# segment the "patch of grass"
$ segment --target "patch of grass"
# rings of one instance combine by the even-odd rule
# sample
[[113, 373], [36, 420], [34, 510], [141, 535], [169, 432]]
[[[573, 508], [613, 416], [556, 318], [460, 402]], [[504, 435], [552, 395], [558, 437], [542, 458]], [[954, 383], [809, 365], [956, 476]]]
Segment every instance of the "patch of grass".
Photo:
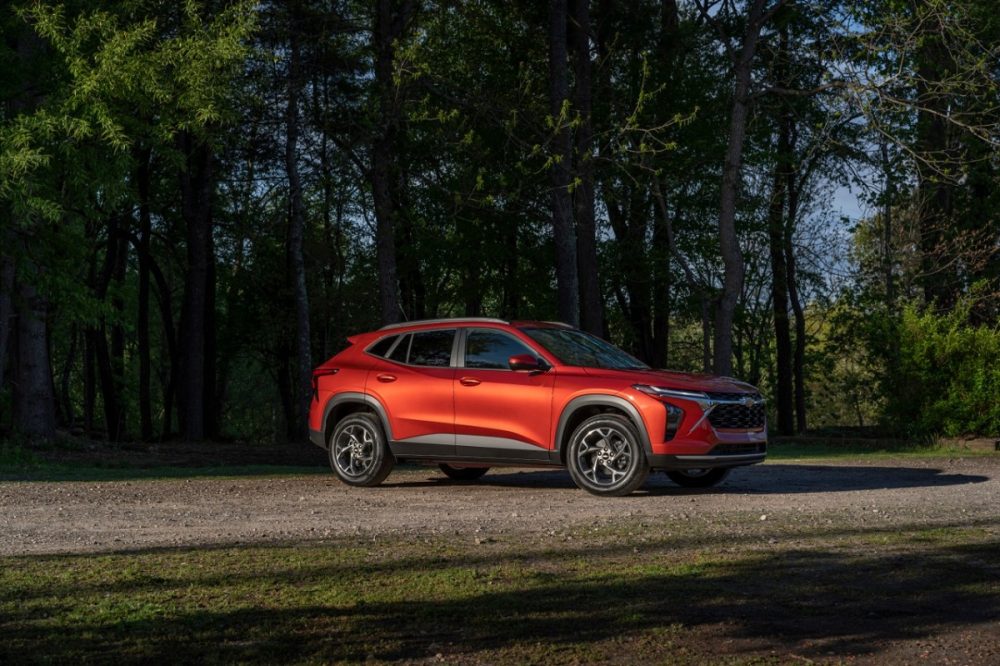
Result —
[[160, 466], [156, 467], [76, 466], [63, 463], [52, 463], [41, 460], [36, 456], [27, 462], [0, 460], [0, 481], [47, 481], [51, 482], [68, 481], [109, 481], [155, 479], [214, 478], [261, 477], [284, 477], [308, 474], [321, 474], [330, 473], [326, 468], [309, 466], [260, 465], [236, 465], [188, 467]]
[[827, 535], [803, 536], [794, 547], [763, 550], [739, 547], [738, 539], [725, 549], [687, 546], [653, 529], [640, 538], [592, 539], [580, 531], [572, 542], [528, 543], [515, 539], [476, 544], [467, 538], [438, 538], [415, 543], [404, 538], [356, 539], [308, 543], [0, 559], [0, 662], [102, 660], [196, 662], [326, 662], [413, 659], [499, 663], [783, 663], [793, 654], [829, 661], [829, 655], [874, 655], [890, 640], [918, 639], [955, 624], [993, 621], [1000, 613], [997, 564], [986, 558], [998, 548], [994, 533], [959, 530], [947, 541], [911, 539], [904, 550], [882, 551], [864, 538], [832, 539]]

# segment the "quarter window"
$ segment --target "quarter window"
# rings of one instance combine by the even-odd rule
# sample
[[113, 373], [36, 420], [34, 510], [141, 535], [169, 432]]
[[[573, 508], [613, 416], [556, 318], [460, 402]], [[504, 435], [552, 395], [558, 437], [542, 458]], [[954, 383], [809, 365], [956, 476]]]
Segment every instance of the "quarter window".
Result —
[[464, 364], [466, 368], [481, 369], [509, 369], [508, 359], [513, 355], [526, 354], [537, 355], [521, 342], [512, 337], [501, 332], [481, 329], [476, 329], [469, 332], [466, 339]]
[[394, 361], [405, 363], [409, 349], [411, 336], [407, 334], [401, 337], [398, 343], [387, 358]]
[[380, 357], [385, 357], [385, 356], [398, 336], [394, 336], [390, 335], [379, 340], [368, 349], [368, 353]]
[[414, 365], [437, 367], [448, 367], [450, 363], [455, 330], [436, 330], [413, 333], [409, 352], [408, 363]]

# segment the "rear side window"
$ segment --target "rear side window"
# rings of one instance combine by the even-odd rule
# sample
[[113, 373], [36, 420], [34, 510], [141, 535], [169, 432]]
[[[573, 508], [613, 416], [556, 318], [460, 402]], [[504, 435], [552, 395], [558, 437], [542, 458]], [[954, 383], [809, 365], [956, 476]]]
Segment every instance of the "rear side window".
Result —
[[408, 363], [414, 365], [437, 367], [448, 367], [450, 364], [452, 347], [456, 330], [433, 330], [413, 333], [409, 352]]
[[367, 349], [368, 353], [380, 357], [385, 357], [386, 354], [392, 346], [398, 336], [388, 336], [381, 339]]
[[512, 337], [497, 331], [478, 329], [469, 332], [466, 339], [465, 360], [464, 364], [466, 368], [485, 369], [509, 369], [508, 359], [512, 356], [522, 354], [536, 355], [522, 343]]

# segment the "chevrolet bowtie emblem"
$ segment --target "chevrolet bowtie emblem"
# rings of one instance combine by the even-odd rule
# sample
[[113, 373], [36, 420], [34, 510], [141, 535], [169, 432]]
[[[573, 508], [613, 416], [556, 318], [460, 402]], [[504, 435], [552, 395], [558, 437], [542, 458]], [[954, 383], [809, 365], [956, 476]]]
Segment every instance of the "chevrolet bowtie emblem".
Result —
[[742, 400], [742, 405], [748, 408], [750, 408], [754, 406], [756, 402], [754, 398], [750, 397], [744, 397]]

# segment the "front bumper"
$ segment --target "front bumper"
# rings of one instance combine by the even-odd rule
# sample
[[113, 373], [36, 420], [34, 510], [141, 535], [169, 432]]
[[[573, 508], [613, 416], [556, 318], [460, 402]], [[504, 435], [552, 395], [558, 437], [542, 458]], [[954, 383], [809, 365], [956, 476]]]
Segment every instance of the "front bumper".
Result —
[[310, 427], [309, 434], [309, 438], [312, 443], [320, 447], [320, 448], [327, 449], [327, 444], [325, 440], [325, 436], [323, 431], [318, 430], [314, 430]]
[[701, 455], [689, 454], [653, 454], [648, 461], [653, 469], [699, 469], [743, 466], [761, 463], [766, 459], [766, 452], [756, 452], [744, 454], [705, 454]]

